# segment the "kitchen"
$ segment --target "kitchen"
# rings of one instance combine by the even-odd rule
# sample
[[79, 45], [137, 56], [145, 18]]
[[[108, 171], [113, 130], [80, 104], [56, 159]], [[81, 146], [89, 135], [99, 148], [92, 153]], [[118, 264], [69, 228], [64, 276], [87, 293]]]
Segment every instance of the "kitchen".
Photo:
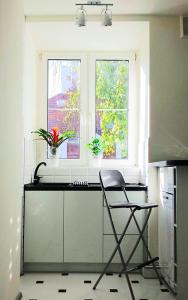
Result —
[[[3, 5], [3, 14], [1, 19], [3, 23], [2, 40], [3, 70], [1, 84], [3, 106], [1, 114], [2, 129], [6, 126], [6, 130], [2, 132], [3, 144], [1, 158], [2, 175], [1, 186], [2, 211], [1, 216], [2, 227], [1, 242], [1, 256], [3, 260], [1, 266], [1, 273], [6, 274], [1, 283], [1, 299], [6, 300], [13, 300], [19, 292], [19, 277], [21, 213], [21, 202], [23, 191], [23, 183], [30, 182], [32, 173], [38, 162], [44, 160], [39, 157], [35, 162], [34, 147], [29, 145], [32, 141], [30, 132], [42, 125], [37, 123], [36, 108], [39, 113], [43, 104], [37, 102], [36, 94], [38, 81], [34, 76], [36, 67], [33, 48], [28, 46], [28, 35], [35, 34], [38, 39], [38, 43], [42, 44], [41, 35], [43, 24], [45, 33], [53, 35], [53, 29], [50, 34], [48, 24], [40, 22], [29, 21], [29, 16], [25, 25], [22, 1], [17, 1], [13, 4], [6, 1]], [[123, 16], [114, 16], [112, 28], [115, 38], [123, 36], [123, 32], [129, 36], [125, 26], [128, 21], [128, 28], [133, 27], [132, 35], [137, 30], [143, 31], [145, 35], [142, 50], [145, 46], [146, 59], [142, 55], [142, 62], [146, 75], [142, 77], [142, 93], [138, 88], [142, 96], [138, 97], [144, 101], [149, 98], [149, 143], [148, 152], [149, 162], [172, 160], [187, 159], [187, 134], [185, 128], [187, 128], [187, 45], [187, 39], [180, 39], [180, 21], [178, 16], [152, 16], [149, 12], [147, 16]], [[147, 154], [144, 150], [147, 142], [146, 137], [142, 138], [140, 133], [140, 160], [141, 172], [136, 168], [126, 168], [130, 180], [146, 183], [146, 166]], [[85, 166], [85, 175], [78, 165], [75, 170], [66, 166], [66, 172], [59, 175], [46, 173], [40, 175], [53, 177], [63, 176], [63, 181], [74, 180], [91, 176], [93, 181], [97, 180], [97, 174], [91, 165]], [[102, 51], [102, 39], [107, 38], [107, 46], [114, 44], [112, 50], [118, 51], [109, 34], [99, 27], [98, 31], [101, 35], [101, 40], [97, 35], [96, 42], [87, 47], [92, 47], [94, 51]], [[153, 176], [148, 176], [149, 196], [155, 201], [157, 197], [155, 186], [151, 184], [152, 179], [157, 177], [155, 170], [150, 170]], [[89, 35], [89, 28], [94, 32], [99, 20], [89, 22], [81, 36]], [[65, 30], [76, 31], [74, 22], [70, 19]], [[151, 240], [150, 250], [155, 254], [157, 247], [157, 240]], [[23, 63], [25, 68], [24, 84], [25, 96], [22, 101], [23, 74]], [[51, 23], [53, 28], [61, 32], [62, 24]], [[83, 38], [79, 44], [78, 52], [84, 49]], [[126, 41], [120, 39], [121, 52], [125, 46]], [[187, 6], [182, 3], [177, 10], [177, 14], [181, 13], [182, 8]], [[45, 123], [44, 115], [39, 114], [38, 120]], [[23, 52], [24, 40], [30, 51]], [[48, 46], [53, 48], [49, 38], [44, 37], [44, 41], [48, 41]], [[34, 14], [34, 10], [28, 10], [27, 16]], [[146, 28], [136, 29], [135, 22], [139, 22], [138, 26]], [[72, 15], [75, 11], [74, 2], [71, 7]], [[66, 50], [70, 50], [71, 44], [66, 43]], [[23, 142], [23, 128], [25, 141], [25, 153]], [[25, 39], [24, 29], [29, 30]], [[155, 224], [153, 223], [150, 228], [155, 231]], [[11, 122], [6, 122], [8, 113]], [[76, 46], [72, 40], [72, 50]], [[11, 138], [7, 133], [14, 132]], [[114, 1], [114, 10], [117, 5]], [[97, 37], [100, 41], [97, 46]], [[24, 168], [24, 181], [23, 178], [23, 164]], [[11, 88], [7, 88], [7, 82]], [[141, 153], [145, 152], [145, 158]], [[143, 34], [141, 39], [140, 44], [143, 40]], [[26, 55], [25, 62], [22, 60]], [[120, 30], [117, 23], [121, 26]], [[13, 5], [14, 9], [10, 10]]]

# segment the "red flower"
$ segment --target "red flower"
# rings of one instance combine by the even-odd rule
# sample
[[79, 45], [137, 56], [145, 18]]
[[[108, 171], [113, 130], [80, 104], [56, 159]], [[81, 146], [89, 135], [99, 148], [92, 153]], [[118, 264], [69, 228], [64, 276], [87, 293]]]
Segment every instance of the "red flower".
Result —
[[59, 131], [58, 127], [54, 127], [51, 129], [53, 136], [53, 143], [54, 143], [58, 142], [59, 132]]

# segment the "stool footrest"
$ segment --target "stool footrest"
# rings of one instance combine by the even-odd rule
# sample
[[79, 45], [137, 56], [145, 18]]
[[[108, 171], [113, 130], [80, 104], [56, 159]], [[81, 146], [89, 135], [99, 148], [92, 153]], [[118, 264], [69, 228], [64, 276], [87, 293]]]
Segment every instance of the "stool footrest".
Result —
[[152, 264], [160, 259], [158, 258], [160, 257], [156, 257], [148, 261], [138, 265], [139, 266], [137, 266], [126, 271], [127, 273], [128, 271], [128, 273], [133, 271], [138, 270], [148, 265]]

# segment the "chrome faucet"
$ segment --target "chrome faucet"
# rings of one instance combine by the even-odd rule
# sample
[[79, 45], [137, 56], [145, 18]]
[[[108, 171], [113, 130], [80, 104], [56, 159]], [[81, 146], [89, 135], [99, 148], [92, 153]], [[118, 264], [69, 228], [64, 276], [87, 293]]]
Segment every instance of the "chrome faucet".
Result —
[[37, 173], [40, 166], [42, 165], [46, 166], [46, 162], [42, 162], [38, 164], [35, 170], [34, 175], [34, 184], [38, 184], [40, 180], [41, 176], [38, 176]]

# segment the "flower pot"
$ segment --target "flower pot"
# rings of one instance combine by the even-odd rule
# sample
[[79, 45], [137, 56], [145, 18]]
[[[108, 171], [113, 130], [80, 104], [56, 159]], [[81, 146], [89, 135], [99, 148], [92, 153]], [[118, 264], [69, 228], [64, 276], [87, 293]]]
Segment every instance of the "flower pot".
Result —
[[49, 151], [50, 153], [49, 158], [53, 158], [52, 159], [57, 157], [57, 147], [51, 146], [49, 147]]

